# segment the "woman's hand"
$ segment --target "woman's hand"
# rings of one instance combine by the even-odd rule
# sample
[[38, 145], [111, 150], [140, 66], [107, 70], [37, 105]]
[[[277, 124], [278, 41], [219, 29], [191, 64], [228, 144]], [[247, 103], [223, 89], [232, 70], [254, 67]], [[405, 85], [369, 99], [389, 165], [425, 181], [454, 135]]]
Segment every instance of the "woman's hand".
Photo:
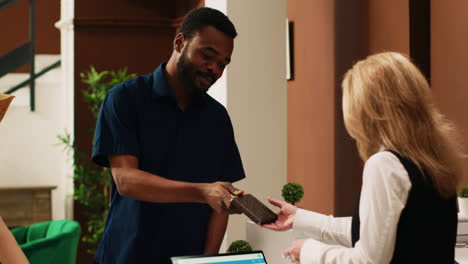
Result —
[[283, 231], [291, 229], [293, 224], [293, 220], [296, 213], [297, 208], [294, 206], [286, 202], [277, 200], [268, 197], [268, 201], [273, 205], [281, 209], [280, 210], [277, 214], [278, 215], [278, 219], [273, 223], [262, 225], [262, 227], [276, 231]]
[[296, 263], [300, 264], [300, 253], [304, 243], [307, 240], [296, 240], [295, 242], [294, 240], [290, 248], [287, 249], [283, 254], [285, 257], [289, 257], [294, 263]]

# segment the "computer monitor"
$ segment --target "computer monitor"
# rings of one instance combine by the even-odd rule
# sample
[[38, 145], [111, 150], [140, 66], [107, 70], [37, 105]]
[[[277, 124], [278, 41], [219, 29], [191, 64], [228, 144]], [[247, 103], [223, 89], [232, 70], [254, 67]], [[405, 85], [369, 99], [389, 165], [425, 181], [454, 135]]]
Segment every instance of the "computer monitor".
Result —
[[172, 257], [171, 260], [173, 264], [267, 264], [264, 255], [262, 251], [252, 251], [254, 252], [242, 253], [222, 254], [206, 256], [207, 255], [190, 256]]

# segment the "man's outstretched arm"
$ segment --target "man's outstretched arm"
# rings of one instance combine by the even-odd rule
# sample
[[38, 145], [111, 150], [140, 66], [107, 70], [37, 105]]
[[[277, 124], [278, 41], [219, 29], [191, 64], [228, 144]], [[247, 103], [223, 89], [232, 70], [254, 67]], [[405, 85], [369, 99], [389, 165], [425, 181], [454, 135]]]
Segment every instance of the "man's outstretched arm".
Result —
[[141, 201], [166, 203], [187, 202], [208, 203], [217, 213], [225, 212], [224, 208], [229, 208], [230, 205], [231, 195], [240, 195], [242, 191], [237, 190], [230, 182], [201, 183], [193, 183], [170, 180], [138, 169], [138, 158], [131, 155], [111, 155], [109, 159], [112, 174], [119, 193], [124, 196]]

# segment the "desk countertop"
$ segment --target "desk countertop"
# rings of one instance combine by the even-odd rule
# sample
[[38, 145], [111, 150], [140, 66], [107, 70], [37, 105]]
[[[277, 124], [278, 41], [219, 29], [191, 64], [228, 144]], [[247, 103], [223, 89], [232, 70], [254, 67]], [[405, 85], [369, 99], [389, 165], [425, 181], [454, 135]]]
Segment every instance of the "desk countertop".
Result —
[[463, 264], [468, 264], [468, 248], [455, 248], [455, 259], [458, 263]]

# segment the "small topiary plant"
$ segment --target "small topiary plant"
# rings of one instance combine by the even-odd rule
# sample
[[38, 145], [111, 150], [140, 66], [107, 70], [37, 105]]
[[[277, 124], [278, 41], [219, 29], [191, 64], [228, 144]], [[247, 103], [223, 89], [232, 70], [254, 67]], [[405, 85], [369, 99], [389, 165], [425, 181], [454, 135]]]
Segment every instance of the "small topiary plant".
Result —
[[242, 240], [238, 240], [231, 243], [227, 251], [227, 253], [241, 253], [250, 252], [252, 251], [252, 247], [251, 246], [247, 241]]
[[283, 186], [282, 192], [282, 196], [286, 202], [287, 202], [294, 205], [295, 204], [301, 200], [304, 194], [304, 191], [303, 186], [297, 183], [288, 183]]
[[459, 197], [462, 198], [468, 198], [468, 187], [463, 187], [459, 192]]

